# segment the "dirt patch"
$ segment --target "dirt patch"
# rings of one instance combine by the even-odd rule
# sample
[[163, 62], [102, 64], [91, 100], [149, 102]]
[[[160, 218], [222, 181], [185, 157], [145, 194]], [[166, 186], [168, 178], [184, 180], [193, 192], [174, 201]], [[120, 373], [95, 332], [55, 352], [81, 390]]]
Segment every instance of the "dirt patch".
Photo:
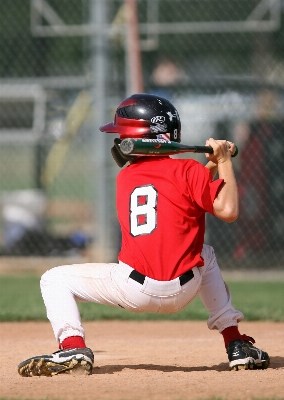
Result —
[[111, 321], [85, 323], [87, 345], [94, 350], [95, 360], [93, 375], [72, 377], [68, 375], [55, 376], [51, 378], [43, 377], [23, 378], [17, 374], [17, 364], [25, 359], [35, 355], [50, 353], [57, 349], [49, 323], [0, 323], [1, 342], [0, 385], [0, 396], [15, 399], [55, 399], [138, 400], [171, 400], [219, 398], [226, 399], [244, 399], [263, 398], [284, 399], [284, 355], [283, 351], [284, 335], [284, 323], [243, 322], [240, 326], [240, 331], [254, 337], [257, 345], [268, 352], [271, 358], [271, 366], [266, 370], [240, 371], [229, 371], [226, 354], [221, 335], [217, 332], [208, 330], [205, 322], [194, 322], [190, 321], [180, 322], [165, 321], [161, 322], [146, 322]]

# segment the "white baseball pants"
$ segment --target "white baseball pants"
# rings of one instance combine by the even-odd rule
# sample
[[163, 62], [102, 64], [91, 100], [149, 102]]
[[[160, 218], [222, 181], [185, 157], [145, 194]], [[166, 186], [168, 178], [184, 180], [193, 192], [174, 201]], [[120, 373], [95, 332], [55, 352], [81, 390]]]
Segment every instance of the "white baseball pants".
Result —
[[182, 310], [199, 294], [202, 301], [209, 313], [208, 325], [209, 329], [218, 329], [220, 333], [229, 326], [236, 326], [244, 317], [242, 313], [233, 308], [229, 289], [223, 280], [212, 246], [204, 245], [202, 255], [205, 266], [193, 268], [194, 278], [183, 285], [180, 284], [179, 278], [169, 281], [159, 281], [146, 277], [143, 284], [137, 282], [129, 277], [134, 268], [121, 262], [117, 263], [91, 263], [60, 266], [52, 269], [44, 273], [41, 279], [41, 290], [47, 312], [47, 316], [51, 323], [56, 339], [60, 343], [66, 338], [72, 336], [80, 336], [84, 338], [84, 331], [76, 301], [92, 302], [120, 307], [133, 312], [172, 313]]

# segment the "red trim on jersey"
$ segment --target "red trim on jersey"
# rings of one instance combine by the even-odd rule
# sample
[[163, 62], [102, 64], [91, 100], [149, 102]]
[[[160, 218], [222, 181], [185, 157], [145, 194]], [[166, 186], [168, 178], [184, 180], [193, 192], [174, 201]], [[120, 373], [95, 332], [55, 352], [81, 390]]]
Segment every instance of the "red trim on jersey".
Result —
[[171, 280], [181, 275], [194, 267], [203, 265], [201, 253], [204, 241], [205, 223], [205, 216], [206, 212], [213, 214], [213, 203], [219, 188], [224, 181], [220, 179], [213, 181], [209, 170], [197, 161], [189, 159], [174, 159], [167, 157], [140, 157], [132, 164], [119, 172], [117, 179], [117, 203], [118, 217], [122, 232], [122, 246], [118, 258], [141, 273], [156, 280]]

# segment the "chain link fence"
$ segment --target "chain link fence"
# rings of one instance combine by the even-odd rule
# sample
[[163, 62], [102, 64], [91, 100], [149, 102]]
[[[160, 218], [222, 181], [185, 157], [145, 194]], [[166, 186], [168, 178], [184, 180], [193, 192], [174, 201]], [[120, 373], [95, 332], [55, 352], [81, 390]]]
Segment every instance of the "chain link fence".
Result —
[[[240, 217], [234, 224], [227, 224], [207, 216], [206, 242], [213, 245], [222, 265], [227, 268], [283, 268], [284, 260], [284, 138], [283, 134], [284, 82], [284, 0], [147, 0], [127, 1], [105, 0], [0, 0], [0, 200], [1, 208], [0, 231], [1, 259], [13, 256], [84, 257], [93, 260], [115, 261], [120, 244], [120, 234], [115, 212], [115, 178], [119, 169], [111, 158], [112, 136], [99, 133], [99, 125], [113, 119], [117, 104], [135, 89], [131, 80], [135, 75], [131, 58], [134, 52], [141, 61], [139, 80], [144, 92], [159, 94], [173, 102], [182, 117], [182, 143], [201, 145], [210, 137], [232, 140], [239, 146], [239, 155], [234, 160], [240, 195]], [[137, 6], [139, 41], [130, 43], [135, 37], [126, 14], [131, 4]], [[205, 156], [197, 156], [199, 162], [206, 163]]]

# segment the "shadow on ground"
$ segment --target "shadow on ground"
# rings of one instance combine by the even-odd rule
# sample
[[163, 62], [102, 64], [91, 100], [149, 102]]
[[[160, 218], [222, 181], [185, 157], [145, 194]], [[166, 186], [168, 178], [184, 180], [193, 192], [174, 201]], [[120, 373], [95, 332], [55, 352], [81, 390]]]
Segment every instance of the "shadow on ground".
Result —
[[[138, 370], [149, 370], [165, 372], [187, 372], [210, 371], [215, 371], [220, 372], [225, 371], [229, 371], [228, 367], [228, 363], [219, 363], [221, 364], [210, 366], [190, 366], [192, 367], [184, 366], [161, 365], [149, 364], [127, 365], [107, 365], [93, 368], [93, 374], [112, 374], [118, 372], [120, 372], [125, 369]], [[284, 357], [277, 356], [275, 357], [271, 357], [271, 360], [269, 368], [276, 369], [284, 367]]]

